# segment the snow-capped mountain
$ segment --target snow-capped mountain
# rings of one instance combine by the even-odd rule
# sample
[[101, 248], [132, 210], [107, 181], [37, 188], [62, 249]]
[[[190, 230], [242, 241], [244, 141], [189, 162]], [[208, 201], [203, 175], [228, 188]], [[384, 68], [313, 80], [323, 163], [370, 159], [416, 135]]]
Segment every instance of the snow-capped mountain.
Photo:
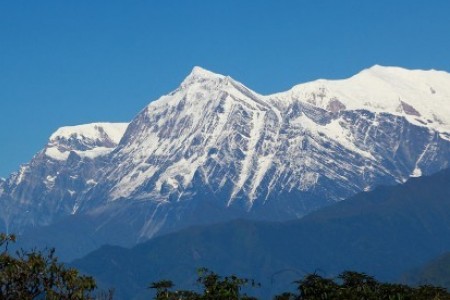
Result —
[[149, 104], [129, 124], [94, 124], [61, 128], [52, 135], [47, 146], [0, 187], [1, 213], [6, 228], [12, 231], [21, 231], [29, 225], [46, 225], [70, 215], [87, 215], [102, 221], [102, 229], [115, 222], [130, 223], [135, 239], [146, 239], [157, 233], [188, 225], [238, 217], [278, 220], [297, 218], [330, 202], [342, 200], [360, 191], [369, 190], [380, 184], [392, 184], [406, 181], [409, 177], [432, 173], [449, 166], [450, 157], [450, 74], [439, 71], [406, 70], [401, 68], [374, 66], [348, 79], [340, 80], [320, 80], [295, 86], [290, 91], [269, 95], [260, 95], [231, 78], [196, 67], [175, 91]]
[[52, 134], [45, 148], [34, 156], [30, 163], [21, 166], [18, 172], [14, 173], [7, 179], [2, 187], [0, 182], [1, 216], [6, 231], [21, 232], [23, 228], [29, 225], [34, 226], [46, 225], [64, 216], [76, 213], [82, 193], [96, 184], [94, 179], [106, 164], [105, 158], [118, 144], [128, 124], [124, 123], [113, 124], [109, 123], [94, 123], [77, 126], [62, 127]]

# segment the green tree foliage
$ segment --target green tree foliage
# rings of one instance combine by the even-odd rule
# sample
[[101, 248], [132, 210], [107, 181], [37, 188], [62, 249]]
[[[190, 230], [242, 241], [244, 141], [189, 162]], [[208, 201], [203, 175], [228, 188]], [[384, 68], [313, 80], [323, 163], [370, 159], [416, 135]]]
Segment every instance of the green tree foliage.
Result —
[[[446, 300], [450, 300], [450, 294], [443, 288], [431, 286], [422, 286], [415, 288], [400, 284], [380, 283], [368, 274], [346, 271], [333, 279], [325, 278], [316, 274], [308, 274], [303, 279], [296, 281], [298, 293], [286, 292], [274, 297], [274, 300]], [[222, 278], [215, 273], [205, 269], [200, 269], [197, 282], [202, 286], [202, 293], [181, 290], [176, 292], [172, 290], [174, 286], [172, 282], [167, 280], [152, 283], [150, 288], [157, 290], [155, 300], [244, 300], [257, 299], [241, 293], [242, 286], [249, 285], [254, 286], [256, 285], [252, 280], [239, 278], [234, 275]]]
[[324, 278], [316, 274], [311, 274], [296, 282], [298, 286], [298, 294], [289, 293], [285, 293], [275, 297], [275, 300], [324, 300], [328, 299], [347, 300], [445, 300], [450, 299], [450, 294], [443, 288], [431, 286], [422, 286], [415, 288], [400, 284], [380, 283], [372, 277], [366, 274], [348, 271], [344, 271], [335, 279]]
[[[54, 300], [58, 299], [65, 300], [82, 300], [95, 299], [93, 293], [96, 288], [96, 283], [92, 277], [80, 275], [77, 269], [67, 268], [62, 264], [58, 262], [54, 249], [46, 251], [40, 251], [34, 250], [30, 251], [20, 250], [13, 254], [9, 253], [8, 248], [9, 243], [14, 242], [16, 238], [12, 235], [0, 234], [0, 246], [3, 250], [0, 254], [0, 299], [20, 299], [24, 300], [41, 299]], [[111, 295], [106, 294], [101, 298], [111, 298]]]
[[234, 275], [223, 277], [205, 268], [198, 269], [198, 276], [197, 283], [201, 286], [202, 292], [201, 294], [193, 291], [183, 290], [171, 291], [174, 285], [173, 285], [172, 281], [164, 280], [152, 283], [149, 287], [156, 290], [156, 295], [154, 299], [159, 300], [256, 300], [256, 298], [249, 296], [242, 292], [242, 287], [249, 285], [254, 287], [259, 285], [252, 280], [244, 278], [240, 278]]

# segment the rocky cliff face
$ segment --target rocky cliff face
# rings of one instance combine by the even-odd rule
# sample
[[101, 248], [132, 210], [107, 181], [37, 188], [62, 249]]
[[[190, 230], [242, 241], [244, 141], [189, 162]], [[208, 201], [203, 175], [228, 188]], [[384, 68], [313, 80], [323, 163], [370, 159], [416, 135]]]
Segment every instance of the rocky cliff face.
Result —
[[106, 234], [108, 226], [126, 226], [132, 241], [147, 239], [158, 233], [197, 223], [206, 223], [238, 217], [275, 220], [298, 218], [315, 209], [332, 202], [342, 200], [360, 191], [369, 190], [380, 184], [392, 184], [406, 181], [409, 177], [433, 173], [448, 166], [450, 159], [450, 74], [437, 71], [413, 71], [396, 68], [376, 66], [345, 80], [333, 81], [321, 80], [297, 86], [284, 93], [262, 96], [229, 77], [215, 74], [197, 67], [192, 72], [175, 91], [151, 103], [128, 124], [93, 124], [57, 130], [46, 147], [3, 184], [4, 191], [1, 195], [1, 216], [7, 230], [20, 231], [29, 226], [49, 225], [72, 214], [92, 217]]

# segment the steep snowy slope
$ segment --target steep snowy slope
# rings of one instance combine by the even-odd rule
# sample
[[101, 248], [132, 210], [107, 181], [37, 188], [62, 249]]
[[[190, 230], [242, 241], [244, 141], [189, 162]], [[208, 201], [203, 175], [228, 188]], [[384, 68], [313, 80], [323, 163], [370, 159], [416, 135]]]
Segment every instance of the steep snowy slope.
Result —
[[95, 233], [101, 228], [107, 242], [109, 229], [127, 226], [129, 239], [142, 240], [159, 233], [198, 223], [206, 223], [238, 217], [278, 220], [297, 218], [328, 203], [344, 199], [362, 190], [369, 190], [380, 184], [392, 184], [406, 181], [410, 177], [433, 173], [448, 166], [450, 158], [450, 74], [438, 71], [412, 71], [399, 68], [375, 66], [348, 79], [332, 81], [321, 80], [296, 86], [287, 92], [262, 96], [229, 77], [215, 74], [197, 66], [175, 91], [151, 103], [138, 114], [129, 125], [88, 125], [61, 129], [52, 136], [46, 148], [18, 173], [8, 179], [2, 197], [2, 218], [6, 226], [20, 231], [28, 225], [46, 225], [71, 214], [88, 216], [96, 221]]
[[[200, 171], [206, 184], [211, 180], [220, 180], [219, 186], [232, 185], [233, 189], [228, 200], [230, 204], [248, 180], [256, 181], [252, 188], [256, 188], [262, 178], [254, 178], [264, 174], [276, 149], [271, 149], [278, 138], [278, 132], [281, 122], [280, 112], [268, 103], [260, 100], [260, 96], [229, 77], [214, 74], [196, 67], [176, 91], [150, 104], [132, 123], [113, 159], [120, 162], [119, 167], [114, 169], [109, 175], [109, 179], [119, 178], [110, 192], [111, 200], [130, 197], [145, 197], [148, 191], [152, 197], [158, 197], [163, 189], [176, 190], [181, 193], [190, 185], [196, 172]], [[255, 166], [259, 173], [255, 174]]]

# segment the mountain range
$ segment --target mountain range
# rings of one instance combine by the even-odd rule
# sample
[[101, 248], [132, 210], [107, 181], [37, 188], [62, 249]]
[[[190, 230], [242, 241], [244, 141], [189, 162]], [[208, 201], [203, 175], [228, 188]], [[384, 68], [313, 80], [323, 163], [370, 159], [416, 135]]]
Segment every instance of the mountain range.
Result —
[[20, 233], [32, 245], [47, 245], [60, 247], [67, 260], [78, 257], [106, 243], [127, 246], [193, 225], [209, 224], [240, 218], [256, 220], [283, 221], [300, 218], [315, 210], [352, 196], [359, 192], [373, 190], [376, 186], [402, 183], [413, 177], [432, 174], [449, 166], [450, 156], [450, 74], [442, 71], [408, 70], [396, 67], [374, 66], [344, 80], [319, 80], [295, 86], [288, 91], [270, 95], [261, 95], [229, 77], [195, 67], [176, 90], [147, 105], [130, 123], [97, 123], [59, 128], [50, 138], [46, 146], [18, 171], [0, 182], [0, 231]]

